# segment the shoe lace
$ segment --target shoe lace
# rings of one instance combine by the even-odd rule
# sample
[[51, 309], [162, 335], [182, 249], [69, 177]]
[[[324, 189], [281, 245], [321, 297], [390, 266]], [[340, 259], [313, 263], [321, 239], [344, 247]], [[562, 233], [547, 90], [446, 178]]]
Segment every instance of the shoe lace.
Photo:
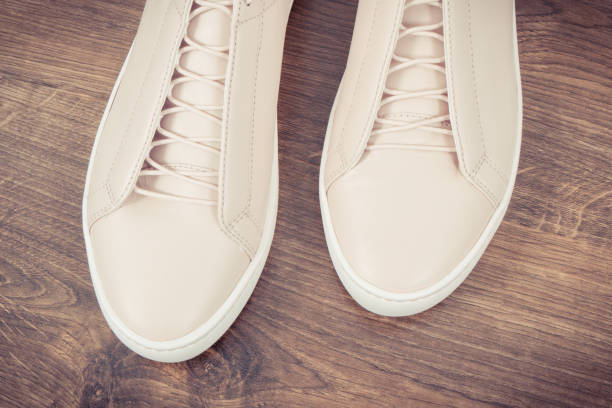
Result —
[[[192, 83], [204, 83], [223, 92], [225, 85], [225, 69], [219, 74], [202, 74], [189, 69], [181, 62], [186, 55], [198, 53], [221, 59], [225, 68], [229, 59], [229, 45], [216, 45], [204, 43], [193, 38], [188, 29], [178, 53], [178, 61], [164, 108], [161, 112], [156, 135], [149, 147], [144, 165], [135, 188], [135, 192], [144, 196], [210, 205], [216, 205], [217, 199], [183, 196], [142, 186], [142, 177], [161, 176], [170, 176], [214, 192], [218, 191], [218, 170], [199, 166], [178, 166], [160, 162], [154, 158], [154, 153], [168, 146], [182, 144], [212, 155], [218, 169], [220, 149], [223, 104], [197, 104], [176, 95], [174, 90], [180, 85]], [[219, 128], [215, 135], [207, 135], [195, 137], [185, 135], [164, 125], [165, 119], [181, 113], [191, 113], [211, 122]], [[194, 0], [194, 4], [188, 18], [190, 24], [197, 18], [209, 12], [217, 10], [227, 15], [231, 21], [233, 0]]]
[[[414, 142], [407, 138], [399, 141], [387, 142], [382, 141], [384, 135], [400, 132], [406, 133], [417, 130], [451, 136], [453, 136], [448, 124], [450, 117], [448, 113], [448, 96], [446, 82], [444, 87], [437, 89], [428, 89], [416, 91], [410, 91], [391, 87], [388, 80], [387, 82], [376, 119], [370, 142], [366, 149], [395, 149], [400, 148], [416, 150], [455, 151], [455, 147]], [[382, 108], [399, 102], [415, 99], [431, 99], [444, 102], [446, 109], [446, 114], [436, 115], [426, 115], [415, 120], [393, 117], [382, 113]], [[399, 47], [396, 46], [388, 76], [397, 72], [406, 73], [410, 68], [418, 67], [432, 70], [445, 75], [445, 62], [444, 55], [426, 58], [412, 58], [398, 54]], [[443, 20], [433, 24], [407, 26], [402, 22], [399, 33], [398, 42], [406, 37], [428, 37], [444, 43], [444, 36], [440, 33], [443, 27]], [[405, 2], [404, 13], [412, 8], [425, 5], [442, 9], [442, 0], [413, 0]]]

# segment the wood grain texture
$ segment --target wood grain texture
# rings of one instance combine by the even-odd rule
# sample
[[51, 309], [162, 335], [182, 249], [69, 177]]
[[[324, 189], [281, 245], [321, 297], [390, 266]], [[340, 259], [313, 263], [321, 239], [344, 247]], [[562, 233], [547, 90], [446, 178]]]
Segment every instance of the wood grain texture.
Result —
[[90, 280], [82, 239], [80, 206], [86, 168], [98, 121], [136, 29], [144, 0], [1, 0], [0, 9], [0, 407], [143, 406], [263, 407], [461, 406], [466, 407], [547, 406], [608, 407], [612, 405], [612, 231], [612, 67], [612, 4], [605, 0], [516, 0], [524, 99], [524, 138], [516, 189], [506, 217], [486, 253], [466, 282], [440, 306], [410, 318], [383, 318], [362, 310], [346, 293], [333, 270], [324, 241], [317, 195], [318, 168], [327, 119], [346, 60], [357, 0], [296, 0], [288, 27], [279, 106], [280, 162], [280, 208], [276, 234], [268, 263], [251, 300], [234, 325], [213, 348], [191, 361], [175, 365], [150, 362], [129, 351], [112, 335], [97, 306]]

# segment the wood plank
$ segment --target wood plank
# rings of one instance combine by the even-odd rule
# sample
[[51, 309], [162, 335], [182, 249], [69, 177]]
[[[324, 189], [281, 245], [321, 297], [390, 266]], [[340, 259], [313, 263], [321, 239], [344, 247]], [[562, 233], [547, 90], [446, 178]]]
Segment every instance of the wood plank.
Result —
[[516, 0], [524, 100], [524, 132], [519, 176], [507, 216], [484, 256], [466, 282], [446, 301], [427, 312], [408, 318], [384, 318], [364, 311], [346, 293], [333, 270], [324, 240], [317, 194], [318, 168], [327, 119], [347, 57], [357, 0], [296, 0], [288, 28], [279, 104], [280, 164], [281, 179], [279, 218], [271, 256], [250, 302], [232, 327], [213, 348], [189, 362], [171, 365], [144, 360], [125, 348], [112, 334], [99, 311], [92, 288], [82, 240], [80, 205], [86, 169], [95, 132], [108, 96], [137, 27], [144, 0], [4, 0], [0, 17], [0, 406], [36, 407], [93, 406], [294, 406], [298, 407], [423, 406], [543, 406], [608, 407], [612, 405], [612, 292], [610, 270], [612, 259], [612, 122], [612, 47], [612, 4], [603, 0]]

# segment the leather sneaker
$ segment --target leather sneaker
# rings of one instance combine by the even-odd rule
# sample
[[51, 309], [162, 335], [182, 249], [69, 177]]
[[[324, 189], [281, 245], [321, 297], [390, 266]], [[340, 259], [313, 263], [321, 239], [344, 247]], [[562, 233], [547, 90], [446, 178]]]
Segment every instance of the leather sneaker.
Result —
[[173, 362], [189, 359], [207, 349], [228, 329], [246, 303], [260, 275], [271, 244], [276, 218], [278, 190], [276, 111], [284, 36], [292, 0], [147, 0], [135, 39], [111, 96], [97, 134], [88, 171], [83, 204], [84, 233], [92, 280], [101, 309], [110, 327], [123, 343], [139, 354], [153, 360]]
[[484, 251], [501, 221], [509, 203], [517, 170], [521, 135], [521, 94], [513, 0], [360, 0], [347, 66], [329, 122], [322, 159], [320, 178], [320, 203], [327, 242], [336, 271], [347, 290], [360, 305], [375, 313], [392, 316], [410, 315], [428, 309], [448, 296], [468, 275]]

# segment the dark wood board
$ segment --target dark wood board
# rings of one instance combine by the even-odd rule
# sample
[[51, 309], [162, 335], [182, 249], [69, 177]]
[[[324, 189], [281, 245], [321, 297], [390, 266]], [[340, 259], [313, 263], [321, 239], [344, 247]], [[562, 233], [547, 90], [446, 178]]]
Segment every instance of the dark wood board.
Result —
[[211, 349], [191, 361], [178, 364], [153, 363], [132, 353], [113, 336], [100, 313], [89, 278], [81, 230], [81, 196], [91, 147], [106, 101], [137, 27], [144, 0], [1, 0], [0, 5], [0, 407], [136, 406], [283, 407], [448, 406], [610, 407], [612, 403], [612, 233], [610, 228], [612, 201], [612, 3], [605, 0], [516, 0], [524, 101], [524, 131], [519, 175], [508, 213], [492, 243], [466, 282], [439, 306], [411, 318], [385, 318], [364, 311], [348, 296], [333, 269], [324, 240], [317, 195], [318, 167], [327, 119], [348, 53], [357, 0], [296, 0], [288, 28], [279, 102], [280, 202], [277, 230], [268, 263], [248, 305], [227, 334]]

